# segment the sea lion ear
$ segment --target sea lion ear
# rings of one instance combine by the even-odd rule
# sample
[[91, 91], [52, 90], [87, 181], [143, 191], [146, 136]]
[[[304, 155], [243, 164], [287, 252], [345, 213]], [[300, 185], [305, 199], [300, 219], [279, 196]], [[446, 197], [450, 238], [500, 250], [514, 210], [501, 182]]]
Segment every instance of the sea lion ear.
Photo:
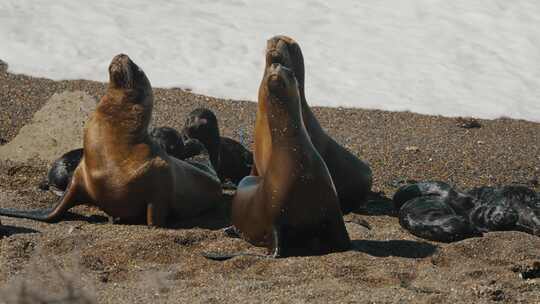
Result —
[[298, 82], [298, 85], [302, 87], [304, 86], [304, 73], [305, 75], [304, 66], [304, 61], [302, 53], [300, 48], [297, 42], [293, 42], [288, 44], [288, 50], [291, 58], [292, 64], [294, 66], [291, 67]]

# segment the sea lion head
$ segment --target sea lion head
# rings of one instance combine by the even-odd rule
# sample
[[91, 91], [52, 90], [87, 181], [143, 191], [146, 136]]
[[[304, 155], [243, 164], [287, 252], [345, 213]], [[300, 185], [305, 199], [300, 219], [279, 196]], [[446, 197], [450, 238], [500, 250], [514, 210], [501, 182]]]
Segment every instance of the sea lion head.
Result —
[[177, 158], [182, 158], [184, 151], [184, 144], [183, 140], [181, 136], [174, 128], [166, 127], [160, 127], [152, 129], [149, 133], [151, 137], [161, 148], [165, 150], [168, 154]]
[[219, 131], [217, 119], [215, 115], [211, 110], [204, 108], [197, 108], [190, 113], [187, 118], [184, 126], [183, 133], [184, 137], [189, 138], [195, 138], [199, 140], [204, 143], [206, 141], [211, 139], [214, 140], [216, 136], [219, 137]]
[[297, 42], [293, 39], [287, 36], [279, 35], [271, 38], [267, 41], [266, 56], [266, 68], [273, 64], [280, 64], [294, 71], [294, 72], [301, 90], [304, 85], [304, 59], [300, 48]]
[[109, 66], [109, 74], [110, 78], [109, 85], [110, 88], [128, 91], [136, 96], [132, 99], [137, 100], [142, 100], [147, 95], [151, 94], [151, 85], [143, 70], [138, 66], [125, 54], [119, 54], [113, 58]]
[[280, 101], [282, 102], [297, 99], [298, 95], [297, 81], [293, 70], [286, 67], [278, 63], [274, 63], [268, 67], [266, 71], [266, 75], [264, 79], [268, 88], [268, 92], [270, 97], [275, 97], [270, 99], [272, 101]]

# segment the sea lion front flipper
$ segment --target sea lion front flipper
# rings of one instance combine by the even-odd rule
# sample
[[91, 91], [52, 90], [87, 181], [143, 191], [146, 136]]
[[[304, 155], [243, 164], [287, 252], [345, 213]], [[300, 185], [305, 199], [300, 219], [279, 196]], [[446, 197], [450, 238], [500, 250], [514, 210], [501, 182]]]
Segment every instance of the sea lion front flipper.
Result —
[[262, 255], [263, 254], [247, 253], [229, 253], [209, 252], [202, 252], [201, 255], [206, 258], [211, 260], [218, 261], [225, 261], [235, 257], [246, 256], [248, 256], [260, 258], [272, 258], [272, 256]]
[[346, 223], [353, 223], [364, 227], [368, 229], [368, 230], [372, 230], [372, 226], [369, 223], [369, 222], [364, 219], [362, 219], [354, 218], [354, 219], [343, 221]]
[[211, 260], [218, 261], [223, 261], [228, 260], [237, 256], [242, 255], [238, 253], [229, 253], [209, 252], [202, 252], [201, 255], [206, 258]]
[[283, 247], [284, 249], [282, 230], [282, 226], [280, 225], [273, 225], [272, 230], [272, 251], [271, 256], [274, 258], [279, 258], [284, 256]]
[[50, 208], [34, 210], [22, 210], [7, 208], [0, 208], [0, 215], [11, 217], [32, 219], [49, 223], [58, 222], [69, 209], [77, 205], [80, 198], [79, 187], [78, 183], [74, 177], [69, 184], [67, 189], [56, 205]]
[[153, 203], [148, 203], [147, 208], [147, 225], [149, 226], [160, 227], [165, 227], [166, 223], [167, 216], [167, 213], [165, 209], [165, 206], [159, 204]]
[[223, 231], [226, 236], [230, 238], [241, 238], [241, 236], [237, 228], [233, 226], [230, 226], [225, 228], [224, 227]]

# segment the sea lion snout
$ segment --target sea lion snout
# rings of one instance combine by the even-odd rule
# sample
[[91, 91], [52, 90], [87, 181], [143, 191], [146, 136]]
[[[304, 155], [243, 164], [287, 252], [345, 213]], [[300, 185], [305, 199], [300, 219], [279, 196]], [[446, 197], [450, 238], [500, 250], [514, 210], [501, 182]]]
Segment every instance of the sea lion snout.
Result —
[[273, 95], [279, 96], [283, 96], [287, 95], [292, 94], [290, 90], [297, 87], [297, 82], [293, 71], [290, 69], [278, 63], [274, 63], [267, 68], [267, 81], [268, 87], [270, 91]]
[[268, 66], [274, 63], [279, 63], [283, 65], [292, 68], [293, 64], [289, 48], [290, 46], [295, 44], [295, 41], [290, 38], [286, 36], [274, 36], [268, 40], [267, 44], [266, 53], [266, 62]]
[[269, 87], [272, 91], [279, 90], [285, 88], [283, 67], [280, 64], [274, 63], [269, 67], [268, 72], [268, 83]]
[[128, 56], [124, 54], [119, 54], [114, 57], [111, 62], [109, 66], [110, 82], [120, 88], [128, 87], [132, 80], [131, 65], [132, 62]]

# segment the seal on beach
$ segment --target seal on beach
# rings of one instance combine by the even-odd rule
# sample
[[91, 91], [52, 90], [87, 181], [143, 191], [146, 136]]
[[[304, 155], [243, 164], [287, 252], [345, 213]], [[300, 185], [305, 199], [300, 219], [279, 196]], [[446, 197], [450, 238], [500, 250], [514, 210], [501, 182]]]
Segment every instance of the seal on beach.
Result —
[[425, 196], [414, 198], [406, 202], [399, 211], [399, 222], [401, 226], [416, 236], [433, 241], [444, 242], [452, 242], [461, 240], [472, 237], [481, 235], [470, 223], [467, 218], [456, 213], [448, 204], [444, 198], [436, 196]]
[[53, 162], [48, 172], [46, 180], [39, 185], [42, 190], [52, 190], [52, 192], [59, 196], [61, 196], [67, 187], [72, 178], [74, 172], [76, 168], [79, 164], [83, 156], [83, 149], [82, 148], [78, 149], [75, 149], [64, 154], [59, 158]]
[[[51, 190], [56, 195], [61, 196], [67, 187], [72, 177], [74, 171], [83, 157], [83, 148], [75, 149], [64, 154], [59, 158], [53, 162], [45, 180], [40, 183], [39, 188], [43, 190]], [[159, 127], [151, 130], [149, 134], [151, 138], [167, 152], [167, 154], [180, 159], [184, 159], [184, 143], [179, 132], [172, 128], [168, 127]]]
[[480, 230], [485, 231], [516, 230], [540, 236], [540, 200], [537, 193], [530, 189], [524, 186], [512, 185], [513, 186], [493, 187], [482, 187], [474, 188], [466, 193], [474, 198], [477, 206], [470, 212], [470, 219]]
[[398, 189], [394, 195], [393, 200], [394, 206], [399, 215], [399, 222], [402, 227], [417, 236], [425, 239], [442, 242], [449, 242], [458, 241], [467, 238], [480, 235], [468, 220], [467, 214], [474, 206], [472, 198], [456, 191], [449, 185], [443, 182], [437, 181], [425, 181], [403, 186]]
[[180, 133], [176, 129], [169, 127], [158, 127], [151, 130], [149, 134], [152, 140], [153, 140], [165, 150], [167, 154], [176, 158], [180, 159], [184, 159], [184, 152], [185, 147], [183, 139]]
[[279, 64], [272, 64], [267, 67], [259, 89], [258, 109], [254, 134], [255, 142], [254, 159], [257, 166], [258, 176], [246, 176], [239, 184], [232, 202], [232, 222], [241, 237], [255, 246], [264, 246], [275, 257], [322, 254], [348, 250], [351, 245], [339, 205], [337, 194], [330, 175], [324, 161], [311, 142], [301, 116], [301, 102], [297, 82], [293, 71]]
[[[271, 38], [267, 41], [266, 56], [266, 68], [276, 63], [280, 64], [293, 70], [297, 79], [303, 120], [308, 133], [313, 144], [323, 159], [327, 166], [336, 188], [340, 203], [341, 209], [343, 214], [356, 210], [367, 203], [367, 196], [371, 193], [372, 181], [372, 171], [368, 165], [338, 143], [324, 131], [306, 101], [304, 89], [305, 77], [303, 56], [298, 43], [291, 38], [286, 36], [276, 36]], [[260, 168], [256, 168], [253, 171], [255, 175]]]
[[398, 189], [393, 198], [394, 205], [399, 214], [400, 225], [414, 235], [424, 238], [437, 241], [450, 242], [492, 231], [521, 231], [531, 234], [540, 236], [540, 201], [536, 192], [524, 186], [482, 187], [475, 188], [463, 194], [456, 190], [446, 183], [438, 181], [425, 181], [406, 185]]
[[399, 211], [406, 202], [417, 197], [439, 197], [447, 204], [454, 209], [457, 214], [466, 215], [475, 205], [473, 199], [469, 196], [461, 193], [455, 190], [448, 184], [441, 181], [422, 181], [420, 182], [416, 182], [400, 187], [393, 196], [393, 202], [395, 210]]
[[198, 108], [189, 113], [182, 133], [185, 138], [195, 138], [202, 142], [208, 150], [212, 164], [216, 170], [220, 179], [224, 182], [228, 179], [236, 185], [244, 177], [250, 174], [253, 163], [253, 154], [238, 142], [230, 138], [220, 136], [218, 121], [215, 115], [211, 110], [204, 108]]
[[144, 220], [150, 226], [165, 226], [170, 218], [178, 219], [194, 217], [216, 206], [221, 200], [221, 186], [217, 177], [188, 163], [170, 156], [156, 143], [150, 139], [148, 128], [151, 118], [153, 106], [153, 97], [151, 85], [144, 72], [123, 53], [114, 57], [109, 67], [110, 79], [106, 94], [99, 102], [95, 111], [85, 125], [83, 143], [84, 154], [63, 196], [55, 206], [49, 209], [28, 211], [9, 209], [0, 209], [0, 215], [33, 219], [48, 222], [55, 222], [61, 220], [67, 210], [76, 205], [85, 204], [96, 206], [112, 217], [128, 222], [139, 222]]

